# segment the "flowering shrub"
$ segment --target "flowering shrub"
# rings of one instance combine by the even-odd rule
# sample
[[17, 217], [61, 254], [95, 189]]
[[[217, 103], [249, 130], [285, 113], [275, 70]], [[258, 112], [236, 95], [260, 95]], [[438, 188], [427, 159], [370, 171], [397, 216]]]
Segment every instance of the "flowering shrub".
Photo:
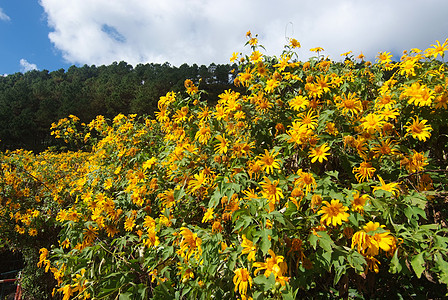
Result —
[[[232, 299], [293, 298], [311, 296], [332, 298], [349, 297], [372, 297], [392, 294], [445, 295], [448, 282], [448, 254], [446, 184], [448, 72], [440, 59], [448, 48], [448, 41], [423, 51], [416, 49], [404, 53], [399, 62], [392, 62], [390, 52], [380, 53], [375, 64], [346, 52], [344, 62], [334, 62], [321, 56], [325, 49], [313, 48], [317, 55], [306, 62], [299, 61], [295, 50], [301, 45], [293, 38], [279, 58], [261, 54], [258, 39], [248, 32], [249, 55], [234, 53], [231, 60], [240, 60], [235, 86], [246, 89], [244, 93], [228, 90], [221, 94], [217, 105], [207, 105], [207, 96], [193, 80], [185, 81], [186, 97], [171, 92], [160, 98], [155, 118], [119, 115], [109, 121], [99, 116], [89, 124], [80, 124], [74, 115], [53, 125], [54, 134], [75, 144], [85, 143], [91, 151], [59, 153], [47, 152], [37, 155], [21, 151], [2, 153], [0, 203], [1, 230], [10, 234], [8, 242], [14, 244], [23, 237], [29, 241], [43, 233], [44, 224], [55, 224], [59, 230], [56, 244], [40, 249], [39, 266], [52, 273], [64, 298], [112, 298], [152, 297], [160, 299]], [[424, 286], [439, 286], [430, 291]]]

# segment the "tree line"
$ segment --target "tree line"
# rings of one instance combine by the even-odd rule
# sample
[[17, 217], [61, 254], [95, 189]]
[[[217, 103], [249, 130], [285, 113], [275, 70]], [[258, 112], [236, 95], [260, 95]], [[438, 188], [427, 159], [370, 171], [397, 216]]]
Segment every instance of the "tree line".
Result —
[[0, 150], [23, 148], [28, 150], [41, 151], [58, 143], [50, 134], [50, 128], [52, 123], [71, 114], [76, 115], [82, 122], [88, 122], [100, 114], [110, 119], [120, 113], [127, 114], [152, 115], [157, 108], [158, 98], [170, 91], [183, 92], [185, 79], [201, 80], [200, 89], [206, 90], [210, 104], [216, 102], [220, 93], [233, 86], [234, 75], [231, 69], [236, 69], [236, 65], [217, 65], [213, 63], [208, 66], [195, 64], [191, 65], [185, 64], [178, 67], [173, 66], [168, 63], [161, 64], [151, 63], [133, 66], [123, 61], [106, 66], [85, 65], [81, 67], [72, 66], [67, 70], [61, 69], [51, 72], [47, 70], [35, 70], [24, 73], [17, 73], [0, 77]]

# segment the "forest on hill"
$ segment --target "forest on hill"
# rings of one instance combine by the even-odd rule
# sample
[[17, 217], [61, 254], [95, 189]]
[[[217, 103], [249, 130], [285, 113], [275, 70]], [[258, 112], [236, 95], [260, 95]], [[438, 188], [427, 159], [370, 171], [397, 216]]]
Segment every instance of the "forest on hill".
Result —
[[234, 74], [231, 72], [237, 65], [217, 65], [212, 63], [208, 66], [194, 64], [190, 66], [186, 64], [176, 67], [168, 63], [160, 64], [150, 63], [133, 66], [123, 61], [106, 66], [85, 65], [81, 67], [72, 66], [67, 70], [62, 69], [51, 72], [47, 70], [11, 74], [0, 78], [0, 150], [23, 148], [39, 152], [50, 146], [54, 146], [58, 143], [50, 134], [50, 128], [52, 123], [71, 114], [79, 117], [82, 122], [89, 122], [98, 115], [102, 115], [110, 119], [120, 113], [127, 114], [145, 114], [152, 115], [157, 108], [159, 97], [170, 91], [180, 92], [184, 90], [184, 83], [186, 79], [201, 80], [200, 89], [206, 91], [208, 100], [212, 103], [216, 102], [219, 94], [233, 86]]

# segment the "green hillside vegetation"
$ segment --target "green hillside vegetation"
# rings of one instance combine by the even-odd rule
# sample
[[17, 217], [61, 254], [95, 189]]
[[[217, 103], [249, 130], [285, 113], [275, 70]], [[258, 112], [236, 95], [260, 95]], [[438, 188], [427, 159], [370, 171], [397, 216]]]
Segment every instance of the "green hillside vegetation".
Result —
[[134, 67], [124, 62], [120, 62], [105, 66], [91, 66], [85, 65], [81, 67], [72, 66], [66, 71], [62, 69], [51, 72], [47, 70], [13, 74], [0, 78], [0, 150], [21, 148], [37, 151], [41, 151], [50, 146], [58, 145], [50, 135], [50, 127], [52, 123], [71, 114], [79, 117], [82, 122], [88, 122], [98, 115], [102, 115], [108, 118], [112, 118], [120, 113], [127, 114], [152, 115], [157, 108], [158, 99], [169, 91], [181, 92], [184, 87], [184, 80], [189, 79], [197, 80], [202, 77], [202, 87], [207, 93], [207, 98], [212, 102], [216, 102], [220, 93], [232, 86], [234, 75], [230, 72], [237, 66], [212, 64], [208, 66], [189, 65], [184, 64], [179, 67], [172, 66], [168, 63], [162, 64], [140, 64]]

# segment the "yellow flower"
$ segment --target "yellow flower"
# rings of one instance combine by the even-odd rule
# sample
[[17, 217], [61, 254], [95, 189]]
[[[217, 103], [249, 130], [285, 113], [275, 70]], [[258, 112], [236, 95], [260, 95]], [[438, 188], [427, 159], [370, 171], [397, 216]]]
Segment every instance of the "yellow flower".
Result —
[[312, 173], [303, 172], [301, 168], [297, 171], [297, 175], [299, 175], [299, 178], [295, 180], [295, 184], [299, 186], [301, 188], [305, 188], [305, 193], [307, 194], [312, 190], [314, 190], [317, 186], [315, 179]]
[[213, 234], [215, 232], [221, 232], [224, 228], [222, 226], [220, 221], [214, 221], [212, 226], [212, 230]]
[[287, 133], [289, 137], [291, 138], [287, 141], [291, 143], [296, 143], [297, 145], [301, 145], [307, 141], [313, 134], [313, 131], [310, 129], [305, 125], [300, 122], [296, 121], [293, 121], [291, 126], [289, 126], [293, 128], [289, 130], [288, 129]]
[[25, 228], [22, 227], [18, 225], [16, 225], [15, 228], [16, 232], [18, 232], [20, 234], [24, 234], [26, 232]]
[[365, 212], [364, 211], [364, 207], [369, 196], [366, 194], [365, 194], [361, 196], [359, 192], [360, 191], [354, 191], [353, 194], [353, 201], [351, 202], [352, 206], [352, 210], [361, 213]]
[[254, 246], [252, 241], [251, 241], [246, 238], [246, 235], [243, 234], [242, 237], [243, 241], [241, 244], [242, 248], [243, 246], [242, 254], [248, 254], [247, 259], [250, 261], [255, 261], [256, 250], [256, 246]]
[[410, 121], [406, 123], [405, 127], [407, 131], [407, 134], [411, 134], [414, 139], [417, 139], [421, 141], [426, 141], [427, 138], [430, 138], [432, 129], [431, 125], [426, 125], [427, 121], [427, 120], [424, 119], [420, 121], [419, 120], [418, 115], [414, 118], [416, 119], [412, 118], [412, 124], [411, 121]]
[[377, 114], [373, 113], [371, 113], [362, 119], [362, 123], [361, 125], [369, 134], [373, 134], [376, 131], [380, 131], [382, 126], [385, 122], [381, 120], [383, 119], [382, 115]]
[[183, 257], [184, 257], [188, 260], [189, 260], [192, 254], [196, 253], [195, 256], [197, 260], [202, 253], [202, 247], [201, 249], [202, 240], [194, 233], [189, 229], [185, 227], [180, 227], [181, 231], [180, 233], [183, 237], [183, 238], [180, 244], [180, 249], [178, 253]]
[[248, 284], [250, 288], [252, 285], [252, 279], [247, 269], [245, 268], [239, 268], [234, 271], [235, 275], [233, 279], [233, 281], [235, 285], [235, 292], [238, 290], [241, 295], [246, 295], [248, 286]]
[[268, 174], [269, 174], [273, 173], [274, 169], [280, 169], [280, 164], [278, 164], [282, 161], [279, 159], [275, 159], [275, 158], [279, 153], [274, 150], [271, 151], [271, 153], [266, 149], [265, 148], [265, 153], [261, 155], [258, 156], [258, 160], [256, 162], [262, 169], [264, 171]]
[[203, 223], [208, 222], [208, 221], [213, 219], [214, 209], [212, 208], [208, 208], [206, 212], [203, 217], [202, 222]]
[[[98, 227], [95, 227], [91, 225], [89, 225], [87, 229], [86, 227], [83, 231], [84, 239], [84, 243], [89, 245], [94, 242], [98, 235]], [[129, 231], [133, 229], [131, 227], [131, 229]], [[125, 227], [126, 229], [126, 224]], [[98, 223], [98, 220], [97, 221]]]
[[312, 158], [311, 161], [312, 164], [318, 160], [320, 164], [321, 162], [322, 164], [323, 160], [329, 160], [325, 157], [331, 154], [326, 151], [330, 150], [330, 146], [329, 148], [326, 143], [325, 143], [318, 147], [316, 147], [311, 149], [309, 153], [309, 157]]
[[256, 46], [258, 42], [258, 39], [253, 37], [251, 39], [250, 37], [249, 43], [248, 41], [249, 45], [254, 46]]
[[272, 183], [269, 178], [265, 177], [264, 176], [264, 181], [259, 183], [263, 189], [262, 192], [262, 197], [268, 199], [270, 208], [270, 212], [274, 210], [274, 206], [278, 201], [279, 203], [280, 199], [284, 197], [281, 188], [277, 187], [280, 181], [276, 180], [275, 179]]
[[257, 50], [253, 52], [251, 53], [253, 54], [251, 54], [249, 59], [254, 63], [256, 63], [261, 62], [262, 58], [262, 54]]
[[156, 234], [155, 228], [154, 227], [152, 228], [148, 228], [147, 233], [147, 238], [143, 240], [143, 244], [147, 247], [149, 248], [158, 246], [160, 243], [159, 238]]
[[332, 199], [330, 204], [328, 201], [323, 201], [323, 204], [325, 204], [318, 213], [323, 214], [321, 218], [321, 223], [323, 224], [336, 226], [337, 224], [342, 225], [342, 221], [348, 221], [348, 218], [349, 214], [345, 212], [348, 210], [348, 207], [343, 206], [343, 205], [340, 201], [336, 199]]
[[399, 183], [393, 182], [386, 184], [382, 178], [382, 177], [378, 175], [378, 178], [381, 184], [382, 185], [373, 187], [373, 192], [375, 192], [377, 190], [382, 190], [390, 192], [395, 195], [397, 194], [398, 190], [396, 187], [397, 187]]
[[[380, 112], [380, 114], [384, 120], [395, 119], [400, 115], [400, 114], [397, 108], [392, 109], [386, 108]], [[382, 128], [384, 129], [384, 124]]]
[[448, 38], [441, 46], [440, 42], [437, 40], [436, 39], [436, 44], [430, 45], [434, 47], [435, 48], [430, 48], [426, 50], [426, 55], [427, 57], [434, 56], [435, 59], [439, 54], [443, 59], [444, 55], [444, 52], [448, 50]]
[[113, 178], [107, 178], [105, 181], [103, 187], [104, 185], [104, 189], [109, 190], [113, 185]]
[[49, 253], [47, 249], [45, 248], [41, 248], [39, 251], [40, 255], [39, 257], [39, 261], [37, 264], [38, 267], [42, 267], [45, 266], [45, 272], [49, 272], [48, 271], [50, 268], [50, 262], [47, 258], [47, 257]]
[[420, 83], [416, 82], [417, 83], [413, 83], [410, 87], [406, 87], [403, 92], [402, 91], [401, 97], [408, 97], [408, 104], [413, 104], [419, 106], [431, 106], [433, 100], [435, 96], [434, 95], [434, 91], [430, 90], [425, 84], [421, 85]]
[[127, 217], [125, 223], [124, 222], [124, 227], [126, 231], [132, 231], [133, 227], [134, 229], [135, 223], [135, 218], [133, 217]]
[[[174, 191], [175, 190], [171, 189], [158, 194], [157, 197], [161, 199], [162, 200], [162, 204], [165, 208], [169, 208], [175, 205], [176, 203], [176, 201], [174, 197]], [[150, 217], [148, 216], [146, 217], [145, 218], [145, 222], [147, 217]]]
[[408, 58], [399, 64], [400, 70], [399, 74], [401, 75], [405, 75], [406, 77], [410, 76], [414, 76], [416, 75], [415, 70], [415, 68], [421, 66], [417, 63], [419, 59], [418, 57], [416, 58]]
[[314, 114], [313, 110], [309, 110], [306, 114], [304, 113], [299, 114], [298, 119], [297, 121], [304, 126], [309, 129], [315, 129], [317, 126], [317, 120], [319, 116], [318, 114], [314, 115]]
[[337, 127], [336, 129], [336, 124], [332, 122], [328, 122], [326, 125], [325, 130], [328, 134], [335, 136], [339, 135], [337, 134], [339, 133]]
[[396, 101], [392, 98], [392, 96], [389, 91], [388, 91], [383, 94], [382, 94], [376, 99], [375, 104], [375, 108], [391, 108], [395, 105]]
[[378, 222], [374, 222], [370, 221], [363, 228], [363, 230], [357, 232], [353, 235], [351, 247], [352, 249], [356, 247], [358, 252], [364, 255], [369, 256], [374, 256], [379, 254], [380, 249], [391, 254], [395, 251], [396, 247], [396, 239], [387, 230], [380, 233], [370, 234], [372, 232], [384, 227], [384, 225], [380, 225]]
[[70, 285], [68, 285], [70, 284], [66, 285], [58, 289], [59, 292], [62, 292], [64, 296], [63, 295], [63, 300], [69, 300], [73, 293]]
[[415, 172], [423, 170], [426, 165], [428, 165], [427, 161], [426, 163], [427, 158], [424, 153], [425, 152], [416, 152], [414, 149], [413, 152], [414, 152], [408, 165], [406, 166], [410, 173]]
[[247, 66], [244, 73], [239, 73], [237, 78], [242, 85], [243, 83], [243, 86], [248, 86], [249, 84], [249, 82], [252, 78], [252, 74], [253, 70], [252, 70], [248, 67]]
[[198, 173], [200, 174], [194, 174], [194, 179], [191, 179], [189, 182], [190, 192], [193, 193], [198, 190], [205, 185], [208, 181], [207, 174], [206, 176], [205, 170], [202, 170]]
[[150, 159], [144, 162], [142, 167], [143, 167], [144, 170], [149, 169], [153, 166], [154, 166], [157, 161], [158, 160], [154, 157], [151, 157]]
[[266, 262], [255, 262], [252, 267], [258, 268], [254, 272], [255, 277], [259, 273], [257, 272], [264, 270], [264, 274], [268, 279], [272, 273], [276, 277], [276, 282], [280, 282], [283, 286], [285, 283], [285, 281], [289, 281], [287, 277], [283, 276], [287, 271], [287, 265], [284, 261], [284, 257], [275, 255], [275, 254], [270, 248], [268, 251], [271, 257], [270, 258], [266, 258]]
[[305, 96], [299, 95], [297, 96], [291, 100], [288, 103], [291, 108], [297, 111], [303, 110], [307, 108], [309, 104], [309, 101], [307, 97]]
[[195, 140], [199, 141], [199, 143], [204, 144], [208, 143], [207, 142], [211, 137], [211, 132], [210, 127], [204, 124], [201, 124], [199, 129], [196, 133], [195, 138]]
[[325, 50], [321, 47], [314, 47], [316, 48], [312, 48], [308, 51], [314, 52], [318, 52], [317, 53], [324, 51]]
[[230, 62], [234, 63], [238, 58], [239, 54], [240, 53], [234, 52], [233, 53], [231, 59], [230, 57]]
[[330, 91], [328, 80], [329, 80], [328, 75], [320, 75], [319, 78], [316, 78], [316, 84], [321, 87], [319, 88], [325, 93]]
[[359, 167], [354, 167], [353, 169], [353, 173], [357, 173], [355, 175], [355, 177], [359, 183], [363, 182], [364, 180], [372, 178], [373, 175], [376, 170], [376, 169], [372, 167], [370, 163], [366, 162], [362, 162]]
[[182, 280], [183, 282], [188, 280], [190, 279], [194, 279], [194, 273], [192, 269], [190, 268], [185, 268], [181, 266], [178, 267], [180, 271], [176, 274], [178, 275], [182, 275]]
[[391, 52], [381, 52], [377, 55], [378, 61], [381, 64], [388, 64], [392, 62], [391, 57], [393, 56], [389, 53]]
[[290, 44], [292, 48], [300, 48], [301, 46], [300, 44], [296, 39], [292, 38], [290, 40]]
[[[367, 250], [367, 254], [373, 256], [378, 254], [380, 249], [386, 252], [391, 252], [391, 250], [395, 248], [395, 238], [391, 235], [389, 231], [385, 231], [387, 232], [373, 234], [373, 236], [369, 235], [369, 247]], [[379, 228], [384, 226], [380, 226], [379, 222], [375, 222], [369, 221], [363, 228], [366, 233], [370, 232], [375, 231]]]
[[398, 155], [399, 151], [395, 148], [397, 146], [389, 139], [385, 140], [387, 141], [381, 140], [380, 144], [375, 144], [371, 149], [372, 152], [375, 153], [374, 157], [380, 157], [380, 158], [384, 155]]
[[273, 92], [276, 87], [279, 86], [280, 82], [275, 79], [269, 79], [268, 81], [267, 79], [266, 85], [264, 89], [265, 91], [269, 93], [269, 92]]
[[365, 257], [367, 264], [367, 268], [366, 273], [367, 271], [368, 270], [376, 272], [374, 273], [379, 273], [379, 266], [378, 266], [380, 263], [375, 257], [366, 255]]
[[291, 59], [290, 56], [284, 55], [282, 55], [279, 61], [279, 63], [274, 65], [274, 67], [278, 69], [278, 71], [279, 71], [283, 72], [288, 65], [289, 63], [287, 62]]
[[155, 112], [156, 119], [161, 123], [168, 122], [169, 120], [169, 116], [170, 112], [165, 109], [167, 108], [163, 107], [159, 107], [159, 111], [157, 112]]
[[436, 103], [435, 108], [438, 109], [443, 109], [441, 108], [447, 109], [448, 107], [448, 95], [446, 92], [441, 95], [436, 97]]
[[227, 153], [228, 147], [229, 142], [228, 141], [225, 137], [224, 133], [223, 135], [220, 135], [216, 136], [216, 138], [220, 143], [219, 142], [216, 146], [215, 144], [215, 153], [220, 154]]
[[198, 87], [193, 84], [193, 83], [190, 79], [186, 79], [188, 80], [185, 80], [184, 85], [188, 94], [193, 95], [198, 92]]
[[311, 199], [311, 209], [315, 212], [316, 212], [318, 207], [322, 204], [322, 200], [323, 200], [321, 195], [319, 194], [314, 194]]

